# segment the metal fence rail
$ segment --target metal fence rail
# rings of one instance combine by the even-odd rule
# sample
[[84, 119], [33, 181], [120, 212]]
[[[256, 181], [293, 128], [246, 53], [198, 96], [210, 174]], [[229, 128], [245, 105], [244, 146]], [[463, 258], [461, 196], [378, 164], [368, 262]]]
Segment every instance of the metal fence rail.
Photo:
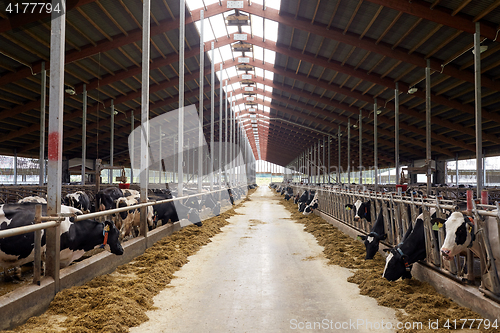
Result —
[[[176, 198], [161, 200], [155, 200], [130, 206], [91, 213], [76, 215], [78, 214], [61, 213], [57, 216], [42, 216], [42, 204], [35, 205], [36, 208], [35, 213], [34, 224], [27, 226], [13, 228], [5, 230], [0, 230], [0, 239], [28, 233], [35, 232], [34, 253], [34, 272], [33, 283], [39, 285], [41, 276], [41, 230], [57, 227], [63, 221], [67, 218], [69, 218], [71, 222], [76, 222], [89, 219], [96, 219], [96, 218], [130, 210], [137, 207], [139, 209], [158, 204], [172, 202], [210, 194], [227, 192], [228, 188], [222, 188], [222, 189], [194, 194]], [[235, 188], [246, 188], [246, 185], [232, 187]], [[144, 224], [148, 222], [141, 220], [141, 224]], [[147, 237], [147, 235], [143, 235], [143, 237]]]

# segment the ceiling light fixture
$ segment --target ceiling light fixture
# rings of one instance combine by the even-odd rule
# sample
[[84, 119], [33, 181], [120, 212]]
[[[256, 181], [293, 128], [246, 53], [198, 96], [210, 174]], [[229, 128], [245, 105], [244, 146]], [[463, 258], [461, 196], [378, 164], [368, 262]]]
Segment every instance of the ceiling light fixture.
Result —
[[[480, 53], [482, 53], [488, 50], [488, 46], [486, 45], [481, 45], [480, 48]], [[475, 54], [475, 50], [473, 47], [472, 52], [474, 54]]]
[[418, 91], [418, 88], [414, 87], [412, 87], [408, 90], [408, 94], [413, 94]]
[[71, 95], [75, 95], [76, 93], [76, 91], [72, 88], [67, 88], [66, 87], [65, 92]]

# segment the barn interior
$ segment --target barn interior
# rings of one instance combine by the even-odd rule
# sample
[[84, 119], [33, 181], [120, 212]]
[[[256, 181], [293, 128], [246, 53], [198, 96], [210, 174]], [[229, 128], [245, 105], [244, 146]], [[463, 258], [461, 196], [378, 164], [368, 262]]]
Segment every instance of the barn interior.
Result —
[[[194, 104], [199, 110], [201, 86], [205, 137], [210, 143], [210, 123], [220, 121], [221, 101], [238, 115], [237, 125], [244, 129], [256, 160], [264, 160], [283, 166], [291, 166], [299, 155], [327, 140], [331, 146], [326, 158], [331, 166], [372, 169], [421, 162], [476, 158], [477, 154], [494, 157], [499, 154], [499, 86], [496, 82], [500, 76], [498, 49], [499, 3], [495, 1], [413, 1], [409, 3], [378, 0], [342, 1], [316, 1], [284, 0], [280, 2], [244, 1], [243, 9], [238, 2], [210, 1], [187, 1], [185, 24], [184, 85], [186, 105]], [[63, 158], [76, 167], [84, 149], [90, 169], [96, 159], [119, 166], [130, 167], [128, 136], [141, 121], [142, 1], [75, 0], [67, 2], [64, 69], [64, 121]], [[41, 137], [41, 121], [48, 128], [50, 69], [51, 16], [39, 8], [33, 14], [20, 12], [21, 2], [12, 1], [1, 3], [0, 102], [1, 154], [39, 159], [41, 142], [47, 157], [48, 140]], [[150, 28], [149, 118], [179, 109], [179, 1], [162, 0], [151, 2]], [[200, 10], [204, 11], [204, 59], [200, 62]], [[480, 62], [474, 60], [474, 36], [479, 36]], [[216, 70], [213, 102], [210, 95], [212, 67]], [[205, 63], [203, 83], [199, 79], [201, 62]], [[214, 136], [217, 143], [220, 129], [216, 124]], [[42, 91], [47, 92], [42, 113]], [[84, 93], [87, 112], [83, 119]], [[222, 99], [218, 95], [223, 80]], [[216, 51], [212, 60], [211, 43]], [[211, 107], [216, 111], [211, 120]], [[243, 34], [246, 40], [236, 40]]]
[[[488, 221], [499, 222], [498, 206], [500, 170], [494, 165], [486, 182], [486, 159], [500, 156], [500, 62], [499, 58], [500, 0], [286, 0], [276, 1], [254, 0], [56, 0], [33, 3], [11, 0], [0, 2], [0, 131], [0, 203], [9, 203], [30, 195], [47, 196], [51, 208], [62, 195], [81, 189], [94, 198], [101, 186], [140, 189], [142, 204], [152, 206], [144, 192], [169, 184], [175, 195], [198, 193], [215, 190], [225, 194], [226, 210], [232, 207], [229, 197], [237, 193], [240, 201], [256, 180], [256, 161], [266, 161], [284, 169], [275, 188], [297, 194], [309, 191], [313, 183], [322, 204], [315, 214], [354, 238], [360, 233], [369, 234], [371, 225], [344, 208], [358, 200], [375, 197], [371, 210], [392, 219], [385, 248], [397, 247], [420, 209], [432, 207], [450, 212], [466, 200], [466, 190], [475, 190], [468, 200], [483, 231]], [[128, 263], [157, 241], [182, 230], [180, 221], [149, 230], [142, 215], [139, 236], [126, 243], [123, 257], [102, 253], [59, 272], [57, 234], [51, 234], [47, 277], [28, 287], [39, 293], [40, 303], [33, 306], [30, 292], [4, 306], [11, 322], [5, 321], [0, 328], [17, 325], [48, 305], [58, 291], [112, 271], [119, 265]], [[455, 258], [455, 264], [443, 262], [438, 241], [428, 227], [427, 255], [416, 274], [444, 288], [438, 292], [470, 303], [485, 317], [494, 318], [500, 306], [500, 276], [495, 268], [490, 245], [485, 245], [480, 255]], [[272, 207], [278, 201], [267, 187], [266, 192], [242, 220], [244, 230], [264, 231], [272, 222], [247, 221], [255, 211], [267, 209], [268, 220], [288, 219], [284, 209], [275, 217]], [[444, 198], [385, 195], [412, 184], [418, 190], [417, 175], [425, 175], [427, 185], [411, 195], [444, 193]], [[459, 190], [458, 161], [476, 161], [466, 172], [471, 181]], [[447, 163], [456, 162], [456, 177], [447, 178]], [[481, 277], [474, 277], [474, 265], [481, 261]], [[145, 126], [168, 118], [168, 126]], [[13, 157], [13, 167], [1, 162]], [[146, 179], [138, 171], [150, 168]], [[394, 176], [379, 171], [396, 169]], [[411, 217], [395, 213], [411, 210]], [[251, 238], [242, 233], [235, 240]], [[450, 191], [440, 184], [455, 185]], [[229, 149], [229, 159], [221, 154]], [[496, 254], [499, 244], [492, 242]], [[429, 211], [424, 220], [430, 224]], [[484, 244], [490, 240], [481, 235]]]

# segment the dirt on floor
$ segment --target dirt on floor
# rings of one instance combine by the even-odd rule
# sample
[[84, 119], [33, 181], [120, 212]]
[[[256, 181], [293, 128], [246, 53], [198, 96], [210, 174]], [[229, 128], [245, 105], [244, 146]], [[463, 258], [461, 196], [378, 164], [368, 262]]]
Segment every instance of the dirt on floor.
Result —
[[[30, 318], [26, 323], [8, 332], [28, 332], [32, 333], [63, 332], [79, 333], [98, 332], [116, 333], [129, 331], [129, 327], [137, 326], [148, 320], [146, 311], [154, 309], [153, 297], [163, 289], [167, 288], [175, 272], [188, 262], [188, 257], [196, 252], [204, 245], [211, 242], [210, 238], [220, 232], [222, 227], [228, 224], [227, 219], [238, 213], [233, 210], [249, 200], [248, 195], [238, 205], [216, 217], [205, 220], [202, 227], [191, 225], [161, 240], [132, 262], [118, 267], [113, 273], [95, 278], [84, 285], [70, 288], [59, 292], [51, 303], [48, 310], [42, 315]], [[248, 190], [248, 194], [254, 193], [256, 189]]]
[[[492, 328], [493, 322], [489, 322], [490, 329], [485, 329], [483, 320], [480, 330], [477, 329], [477, 325], [482, 317], [478, 314], [467, 308], [458, 305], [450, 299], [438, 293], [430, 284], [413, 279], [390, 282], [381, 276], [385, 266], [385, 260], [380, 253], [377, 253], [373, 260], [365, 260], [365, 247], [361, 241], [357, 241], [346, 235], [328, 223], [320, 217], [313, 214], [306, 216], [299, 212], [292, 200], [287, 201], [283, 199], [279, 201], [292, 215], [291, 219], [305, 225], [305, 230], [315, 236], [319, 245], [324, 246], [324, 253], [330, 264], [352, 269], [353, 274], [348, 281], [359, 285], [360, 293], [377, 299], [378, 304], [384, 306], [396, 309], [398, 320], [409, 325], [415, 323], [422, 323], [421, 327], [416, 324], [412, 328], [397, 330], [401, 333], [424, 333], [428, 332], [439, 333], [454, 331], [462, 331], [463, 319], [468, 319], [463, 332], [473, 333], [478, 332], [499, 332], [500, 328]], [[472, 319], [476, 320], [473, 326], [469, 328], [472, 324]], [[434, 328], [437, 322], [440, 328]], [[449, 324], [448, 329], [443, 326]]]

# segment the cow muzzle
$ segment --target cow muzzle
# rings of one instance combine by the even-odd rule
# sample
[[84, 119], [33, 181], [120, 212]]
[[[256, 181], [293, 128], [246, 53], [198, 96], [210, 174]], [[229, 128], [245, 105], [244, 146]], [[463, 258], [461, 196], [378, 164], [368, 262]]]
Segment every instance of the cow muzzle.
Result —
[[453, 258], [450, 255], [450, 253], [451, 251], [447, 249], [441, 249], [441, 254], [445, 260], [450, 260]]

